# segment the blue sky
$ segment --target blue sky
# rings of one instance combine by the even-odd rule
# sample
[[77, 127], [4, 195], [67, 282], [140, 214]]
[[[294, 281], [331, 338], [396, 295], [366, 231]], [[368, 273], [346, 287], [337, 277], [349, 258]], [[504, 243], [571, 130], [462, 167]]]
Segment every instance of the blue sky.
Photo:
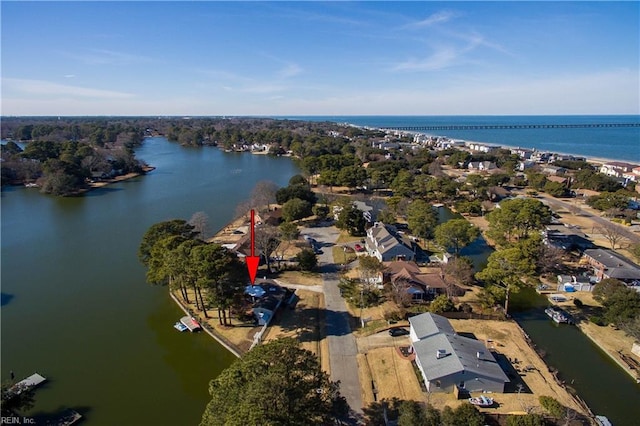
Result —
[[1, 35], [2, 115], [451, 115], [566, 114], [640, 114], [640, 2], [136, 2], [1, 2]]

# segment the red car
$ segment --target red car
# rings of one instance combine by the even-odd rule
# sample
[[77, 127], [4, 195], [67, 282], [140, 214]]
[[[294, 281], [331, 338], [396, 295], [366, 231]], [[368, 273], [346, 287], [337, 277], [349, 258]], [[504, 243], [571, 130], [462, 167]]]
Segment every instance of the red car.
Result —
[[356, 251], [361, 252], [365, 251], [365, 248], [363, 247], [359, 244], [355, 244], [354, 247]]

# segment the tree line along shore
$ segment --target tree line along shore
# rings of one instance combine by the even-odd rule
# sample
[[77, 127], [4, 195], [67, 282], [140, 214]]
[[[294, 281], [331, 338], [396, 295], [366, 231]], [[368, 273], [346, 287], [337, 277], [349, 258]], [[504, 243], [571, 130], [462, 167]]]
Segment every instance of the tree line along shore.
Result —
[[[635, 193], [616, 180], [604, 175], [584, 160], [557, 159], [551, 165], [557, 168], [552, 176], [541, 164], [518, 172], [519, 155], [504, 148], [481, 154], [458, 148], [444, 148], [435, 141], [416, 145], [411, 135], [325, 123], [309, 123], [298, 121], [249, 119], [155, 120], [143, 119], [139, 136], [165, 135], [171, 140], [187, 145], [217, 145], [226, 149], [249, 150], [266, 143], [277, 148], [272, 153], [291, 152], [306, 176], [295, 177], [285, 188], [275, 188], [267, 183], [239, 208], [239, 217], [251, 208], [269, 211], [271, 203], [280, 205], [276, 219], [288, 225], [266, 223], [261, 229], [265, 271], [304, 267], [313, 270], [317, 251], [296, 235], [300, 223], [311, 218], [322, 222], [337, 215], [336, 225], [358, 240], [366, 235], [367, 225], [362, 213], [352, 202], [353, 198], [384, 198], [384, 207], [378, 211], [378, 222], [404, 225], [425, 253], [436, 247], [453, 255], [443, 272], [451, 282], [477, 290], [477, 299], [471, 310], [500, 310], [507, 314], [518, 294], [524, 294], [541, 283], [540, 278], [581, 271], [574, 253], [556, 251], [544, 244], [539, 231], [552, 222], [555, 214], [535, 197], [541, 193], [560, 199], [586, 190], [593, 191], [583, 200], [613, 223], [634, 224], [636, 220], [632, 204]], [[200, 227], [203, 222], [201, 218], [160, 224], [143, 241], [141, 258], [147, 267], [149, 282], [165, 284], [181, 298], [194, 304], [197, 315], [209, 316], [207, 309], [217, 310], [217, 320], [230, 330], [233, 321], [254, 322], [239, 297], [247, 283], [246, 268], [220, 244], [208, 243]], [[42, 166], [41, 173], [67, 173], [67, 167], [87, 165], [90, 149], [98, 150], [91, 140], [81, 140], [82, 132], [77, 139], [46, 143], [58, 147], [35, 159], [32, 152], [11, 152], [3, 146], [3, 177], [10, 172], [9, 164], [33, 163]], [[384, 320], [402, 319], [421, 310], [444, 312], [469, 309], [450, 297], [439, 297], [428, 303], [415, 304], [391, 293], [346, 278], [342, 284], [347, 295], [359, 293], [360, 297], [351, 297], [351, 304], [366, 310], [389, 299], [397, 305]], [[436, 225], [433, 203], [443, 203], [470, 218], [485, 217], [489, 224], [485, 234], [497, 247], [483, 271], [473, 271], [469, 263], [459, 252], [479, 230], [464, 225], [443, 227]], [[597, 307], [590, 314], [604, 324], [612, 323], [637, 339], [640, 305], [625, 284], [606, 282]], [[6, 129], [3, 121], [3, 135], [15, 139], [19, 133], [38, 143], [34, 137], [35, 123], [29, 135], [16, 123]], [[606, 240], [614, 250], [622, 246], [632, 255], [638, 253], [637, 245], [612, 236]], [[470, 171], [469, 163], [493, 162], [495, 169]], [[80, 120], [67, 126], [92, 127], [91, 121]], [[372, 261], [362, 267], [372, 274], [379, 265]], [[524, 194], [522, 198], [508, 199], [514, 189]], [[351, 196], [348, 200], [335, 194], [340, 188]], [[613, 309], [620, 301], [624, 301], [625, 310]], [[300, 249], [294, 256], [288, 256], [295, 245]], [[114, 125], [106, 120], [97, 127]], [[57, 164], [65, 170], [53, 172]]]

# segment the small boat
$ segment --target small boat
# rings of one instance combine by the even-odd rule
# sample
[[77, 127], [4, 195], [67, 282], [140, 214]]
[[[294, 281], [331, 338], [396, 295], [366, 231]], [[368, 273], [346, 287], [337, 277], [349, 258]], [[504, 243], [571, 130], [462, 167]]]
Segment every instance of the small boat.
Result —
[[180, 322], [181, 321], [179, 321], [174, 324], [174, 328], [181, 332], [188, 330], [188, 327]]
[[595, 415], [596, 424], [600, 426], [612, 426], [612, 424], [606, 416], [598, 415], [596, 417]]
[[559, 324], [562, 323], [571, 323], [570, 318], [563, 311], [550, 307], [545, 309], [545, 313], [555, 322]]
[[493, 405], [495, 401], [491, 398], [481, 395], [482, 396], [469, 398], [469, 402], [474, 405], [482, 407], [489, 407]]

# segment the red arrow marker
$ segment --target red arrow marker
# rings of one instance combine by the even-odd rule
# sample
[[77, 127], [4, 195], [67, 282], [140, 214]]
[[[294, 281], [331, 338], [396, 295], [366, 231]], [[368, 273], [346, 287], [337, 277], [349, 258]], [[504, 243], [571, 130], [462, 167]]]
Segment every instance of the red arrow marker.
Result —
[[255, 256], [255, 213], [253, 209], [251, 211], [250, 240], [251, 238], [251, 255], [245, 258], [250, 278], [251, 284], [254, 285], [260, 258], [259, 256]]

